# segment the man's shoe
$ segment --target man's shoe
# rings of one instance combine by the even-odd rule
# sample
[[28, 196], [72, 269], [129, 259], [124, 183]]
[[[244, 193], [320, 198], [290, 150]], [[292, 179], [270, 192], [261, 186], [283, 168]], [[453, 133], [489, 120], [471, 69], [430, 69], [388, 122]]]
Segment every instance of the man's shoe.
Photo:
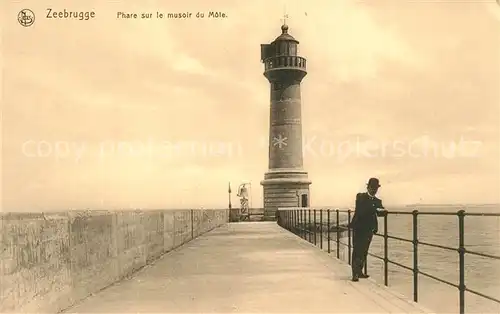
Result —
[[353, 275], [352, 280], [354, 282], [358, 282], [359, 280], [359, 279], [358, 275]]
[[365, 279], [371, 277], [369, 275], [365, 274], [361, 274], [360, 273], [359, 278]]

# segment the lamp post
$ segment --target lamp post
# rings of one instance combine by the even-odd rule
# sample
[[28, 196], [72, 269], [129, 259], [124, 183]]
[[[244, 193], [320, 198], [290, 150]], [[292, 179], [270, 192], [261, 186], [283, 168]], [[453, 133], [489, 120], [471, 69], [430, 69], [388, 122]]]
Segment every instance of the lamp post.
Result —
[[229, 181], [228, 188], [228, 219], [231, 219], [229, 218], [231, 214], [232, 205], [231, 202], [231, 191], [232, 193], [230, 183]]
[[228, 192], [228, 207], [230, 211], [232, 207], [231, 200], [231, 192], [232, 194], [230, 183], [229, 181]]

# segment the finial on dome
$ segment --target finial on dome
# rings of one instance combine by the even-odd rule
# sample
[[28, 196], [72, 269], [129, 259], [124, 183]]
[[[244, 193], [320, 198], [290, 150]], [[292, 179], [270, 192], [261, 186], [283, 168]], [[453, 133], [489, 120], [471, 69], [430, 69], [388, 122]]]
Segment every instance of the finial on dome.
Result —
[[288, 32], [288, 26], [285, 22], [281, 27], [282, 33], [285, 34]]
[[282, 34], [286, 34], [288, 30], [288, 26], [286, 22], [287, 22], [288, 14], [286, 12], [286, 5], [285, 5], [284, 9], [283, 20], [282, 18], [283, 23], [281, 27], [282, 33]]

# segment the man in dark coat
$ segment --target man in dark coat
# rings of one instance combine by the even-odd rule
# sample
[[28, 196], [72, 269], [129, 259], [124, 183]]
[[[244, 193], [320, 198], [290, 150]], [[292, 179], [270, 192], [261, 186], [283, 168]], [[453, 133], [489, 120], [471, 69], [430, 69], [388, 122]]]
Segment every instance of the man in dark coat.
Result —
[[370, 244], [374, 233], [377, 233], [378, 229], [378, 225], [377, 216], [382, 216], [386, 214], [386, 212], [382, 204], [382, 200], [376, 197], [375, 196], [380, 186], [378, 178], [370, 178], [367, 184], [367, 192], [363, 193], [358, 193], [356, 196], [355, 212], [351, 221], [350, 226], [353, 230], [353, 249], [351, 262], [352, 270], [352, 281], [357, 281], [361, 278], [368, 278], [369, 276], [363, 273], [363, 267], [367, 257]]

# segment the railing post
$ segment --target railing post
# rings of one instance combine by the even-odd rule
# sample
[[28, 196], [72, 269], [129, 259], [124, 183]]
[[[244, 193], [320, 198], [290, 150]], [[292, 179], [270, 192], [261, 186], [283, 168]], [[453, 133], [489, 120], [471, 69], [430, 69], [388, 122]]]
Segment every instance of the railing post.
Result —
[[289, 210], [288, 217], [289, 230], [292, 232], [293, 225], [292, 221], [293, 223], [293, 211], [291, 210]]
[[413, 298], [414, 302], [418, 302], [418, 276], [419, 272], [418, 265], [418, 210], [414, 210], [412, 213], [413, 221], [413, 242], [412, 240], [413, 246]]
[[289, 230], [290, 230], [290, 210], [288, 210], [285, 212], [286, 216], [285, 214], [286, 220], [286, 229]]
[[340, 210], [336, 209], [336, 255], [338, 260], [340, 257], [340, 242], [339, 240], [340, 236], [340, 231], [339, 226], [340, 228], [339, 219], [339, 211]]
[[323, 209], [320, 209], [320, 249], [323, 249]]
[[299, 210], [295, 210], [295, 227], [296, 235], [300, 236], [300, 223], [299, 214]]
[[304, 240], [307, 240], [308, 233], [307, 232], [307, 214], [305, 210], [301, 210], [303, 211], [303, 233], [304, 237], [303, 235]]
[[297, 214], [296, 210], [294, 210], [293, 215], [293, 224], [294, 234], [297, 234], [295, 235], [299, 234], [297, 232]]
[[330, 218], [330, 209], [327, 209], [327, 237], [328, 245], [327, 243], [328, 249], [328, 253], [331, 253], [331, 242], [330, 231], [331, 227]]
[[304, 222], [305, 240], [309, 241], [310, 236], [309, 231], [309, 215], [308, 210], [304, 209]]
[[311, 238], [311, 210], [309, 209], [307, 210], [308, 216], [308, 222], [307, 226], [308, 234], [308, 240], [311, 244], [312, 241]]
[[304, 234], [304, 240], [307, 240], [308, 238], [308, 229], [307, 224], [308, 222], [307, 218], [307, 214], [306, 210], [303, 210], [304, 220], [303, 226]]
[[296, 233], [299, 237], [300, 236], [299, 221], [299, 211], [297, 210], [295, 210], [295, 227]]
[[296, 210], [294, 210], [294, 222], [295, 234], [298, 235], [299, 235], [298, 228], [298, 211]]
[[464, 224], [465, 212], [464, 210], [460, 210], [457, 212], [459, 224], [459, 246], [458, 250], [459, 256], [459, 310], [460, 314], [465, 314], [465, 291], [466, 287], [465, 282], [465, 239]]
[[300, 209], [301, 225], [301, 238], [306, 239], [305, 226], [305, 214], [303, 209]]
[[191, 209], [190, 214], [191, 218], [190, 216], [191, 224], [191, 239], [194, 239], [194, 211], [195, 210]]
[[389, 262], [388, 253], [388, 224], [387, 226], [388, 220], [388, 214], [389, 213], [385, 212], [384, 217], [384, 265], [384, 285], [388, 287], [388, 260]]
[[[351, 265], [351, 229], [352, 228], [348, 227], [348, 264]], [[351, 211], [349, 208], [348, 213], [348, 222], [347, 220], [348, 226], [349, 226], [351, 222]]]
[[314, 232], [313, 234], [314, 236], [314, 245], [317, 245], [317, 224], [316, 209], [313, 210], [314, 220], [313, 224], [314, 226], [314, 230], [313, 228]]

